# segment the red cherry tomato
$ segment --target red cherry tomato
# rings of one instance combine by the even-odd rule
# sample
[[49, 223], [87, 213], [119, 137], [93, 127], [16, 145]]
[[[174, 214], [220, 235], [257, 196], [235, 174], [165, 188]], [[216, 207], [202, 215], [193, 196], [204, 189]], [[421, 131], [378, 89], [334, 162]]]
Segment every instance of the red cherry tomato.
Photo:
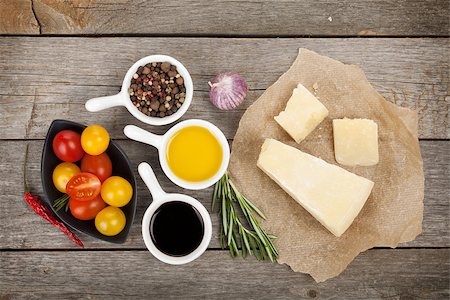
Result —
[[100, 180], [102, 182], [111, 176], [112, 172], [112, 164], [110, 159], [108, 155], [104, 151], [104, 153], [95, 156], [87, 154], [82, 158], [81, 163], [81, 171], [91, 173], [97, 176]]
[[101, 210], [107, 206], [107, 205], [103, 200], [99, 194], [97, 197], [90, 201], [78, 201], [71, 198], [69, 201], [69, 205], [71, 213], [74, 217], [80, 220], [90, 220], [94, 219]]
[[75, 162], [81, 159], [85, 153], [81, 145], [81, 135], [71, 130], [61, 130], [54, 138], [52, 144], [53, 150], [56, 156], [63, 161], [68, 162]]
[[82, 172], [72, 177], [68, 182], [66, 186], [66, 193], [73, 199], [77, 201], [88, 201], [92, 200], [98, 196], [100, 192], [101, 188], [101, 183], [97, 176], [93, 174], [89, 173]]

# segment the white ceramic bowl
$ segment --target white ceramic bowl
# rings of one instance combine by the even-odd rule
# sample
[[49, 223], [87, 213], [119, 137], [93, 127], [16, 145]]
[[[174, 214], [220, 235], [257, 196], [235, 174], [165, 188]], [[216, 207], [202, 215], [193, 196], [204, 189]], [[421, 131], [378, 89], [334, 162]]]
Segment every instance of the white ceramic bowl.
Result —
[[[210, 242], [212, 234], [212, 225], [209, 213], [203, 205], [197, 200], [189, 196], [182, 194], [169, 194], [164, 192], [160, 186], [154, 173], [149, 164], [145, 163], [141, 163], [138, 167], [138, 171], [142, 179], [150, 191], [152, 195], [153, 200], [151, 204], [147, 209], [144, 215], [142, 223], [142, 233], [145, 245], [154, 256], [161, 261], [166, 263], [176, 265], [185, 264], [194, 260], [204, 253]], [[194, 207], [199, 213], [203, 220], [203, 226], [204, 230], [202, 240], [197, 248], [192, 252], [184, 256], [170, 256], [160, 251], [153, 242], [150, 233], [150, 222], [155, 212], [161, 205], [173, 201], [179, 201], [187, 203]]]
[[[174, 126], [163, 135], [156, 135], [133, 125], [127, 125], [124, 129], [124, 134], [131, 139], [154, 146], [158, 149], [159, 159], [162, 169], [166, 175], [172, 182], [181, 187], [192, 190], [199, 190], [211, 186], [221, 178], [227, 169], [230, 157], [230, 149], [227, 140], [221, 130], [211, 123], [203, 120], [195, 119], [191, 119], [180, 122]], [[172, 171], [168, 165], [166, 156], [167, 144], [175, 133], [188, 126], [200, 126], [207, 129], [214, 135], [221, 145], [223, 154], [221, 166], [215, 175], [205, 181], [195, 182], [186, 181], [176, 176]]]
[[[163, 55], [150, 55], [139, 60], [130, 67], [124, 78], [120, 92], [115, 95], [95, 98], [88, 100], [85, 104], [86, 109], [91, 112], [96, 112], [105, 109], [117, 106], [125, 106], [132, 115], [139, 120], [145, 123], [153, 125], [164, 125], [169, 124], [179, 119], [188, 109], [192, 100], [193, 94], [193, 84], [191, 76], [185, 67], [177, 60], [171, 56]], [[183, 77], [186, 90], [186, 95], [185, 100], [178, 110], [173, 115], [162, 117], [164, 118], [148, 116], [139, 111], [132, 103], [128, 90], [130, 86], [132, 77], [137, 71], [139, 67], [154, 62], [168, 62], [171, 64], [176, 66], [179, 74]]]

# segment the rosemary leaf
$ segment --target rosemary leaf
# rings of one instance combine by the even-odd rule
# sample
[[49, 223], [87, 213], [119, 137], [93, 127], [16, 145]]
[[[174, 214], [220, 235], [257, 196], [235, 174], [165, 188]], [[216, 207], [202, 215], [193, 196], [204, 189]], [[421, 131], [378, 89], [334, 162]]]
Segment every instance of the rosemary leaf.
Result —
[[260, 254], [259, 253], [258, 248], [254, 239], [255, 238], [252, 233], [249, 233], [248, 238], [250, 244], [253, 252], [257, 260], [261, 260]]
[[244, 245], [243, 249], [245, 249], [245, 247], [250, 255], [252, 254], [252, 251], [248, 241], [246, 230], [242, 230], [242, 234], [241, 232], [243, 243], [244, 241]]
[[225, 247], [224, 239], [225, 239], [223, 227], [221, 225], [220, 230], [220, 240], [221, 248], [224, 249]]
[[233, 237], [233, 228], [234, 226], [233, 221], [232, 206], [230, 206], [229, 209], [229, 213], [228, 217], [229, 219], [229, 223], [228, 230], [229, 228], [228, 235], [228, 244], [229, 246], [231, 242], [231, 238]]
[[265, 252], [265, 248], [262, 244], [260, 239], [256, 238], [255, 237], [255, 241], [258, 247], [259, 252], [261, 255], [261, 260], [266, 260], [267, 258], [267, 256]]
[[241, 195], [240, 197], [241, 197], [243, 201], [242, 202], [256, 212], [257, 212], [258, 215], [264, 219], [266, 219], [266, 217], [251, 201], [245, 197]]
[[[276, 238], [275, 236], [268, 234], [261, 228], [257, 219], [254, 214], [255, 213], [265, 220], [266, 218], [262, 211], [255, 206], [251, 201], [240, 193], [230, 179], [228, 173], [225, 173], [223, 177], [216, 183], [213, 193], [212, 205], [213, 211], [217, 202], [219, 208], [219, 216], [221, 217], [220, 240], [222, 249], [228, 246], [230, 253], [232, 257], [240, 256], [245, 257], [248, 255], [253, 255], [259, 260], [265, 260], [276, 261], [278, 254], [272, 240]], [[245, 226], [238, 216], [235, 202], [242, 212], [247, 222], [248, 227]], [[219, 200], [222, 204], [218, 204]]]
[[218, 193], [219, 185], [215, 185], [213, 193], [212, 202], [212, 210], [216, 209], [215, 208], [215, 204], [218, 196]]
[[224, 201], [224, 197], [222, 196], [222, 214], [222, 225], [224, 230], [224, 234], [226, 235], [228, 234], [227, 225], [227, 220], [226, 216], [227, 210], [226, 201]]
[[230, 234], [231, 238], [231, 241], [229, 245], [230, 247], [230, 252], [231, 252], [233, 257], [238, 256], [239, 254], [239, 252], [238, 247], [236, 243], [235, 236], [232, 234]]
[[243, 203], [249, 210], [253, 210], [254, 211], [264, 219], [266, 219], [266, 216], [248, 199], [239, 192], [237, 190], [231, 180], [229, 180], [230, 187], [232, 188], [235, 193], [236, 199], [238, 199], [238, 201]]

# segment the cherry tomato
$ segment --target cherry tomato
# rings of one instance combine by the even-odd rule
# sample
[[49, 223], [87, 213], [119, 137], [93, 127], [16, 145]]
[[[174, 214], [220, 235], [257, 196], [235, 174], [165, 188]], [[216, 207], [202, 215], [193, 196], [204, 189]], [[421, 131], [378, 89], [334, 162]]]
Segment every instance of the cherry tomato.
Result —
[[107, 206], [99, 194], [97, 197], [90, 201], [79, 201], [72, 199], [69, 200], [69, 207], [72, 215], [76, 218], [80, 220], [90, 220], [94, 219], [101, 210]]
[[63, 193], [66, 193], [66, 186], [70, 179], [77, 174], [81, 172], [78, 166], [73, 163], [65, 162], [63, 162], [58, 165], [54, 170], [52, 174], [53, 183], [58, 190], [59, 191]]
[[124, 214], [121, 209], [112, 206], [108, 206], [99, 212], [95, 218], [95, 225], [98, 231], [104, 235], [109, 236], [113, 236], [118, 234], [122, 231], [125, 226], [126, 222], [126, 218]]
[[95, 156], [87, 154], [82, 158], [81, 163], [81, 168], [82, 172], [86, 172], [91, 173], [95, 175], [99, 178], [101, 182], [105, 181], [107, 178], [111, 176], [112, 172], [112, 164], [110, 159], [108, 155], [104, 151], [104, 153]]
[[97, 125], [92, 125], [85, 128], [81, 135], [81, 145], [85, 152], [91, 155], [98, 155], [104, 152], [108, 148], [110, 140], [110, 136], [104, 127]]
[[108, 204], [115, 207], [120, 207], [124, 206], [129, 203], [131, 199], [133, 194], [133, 190], [131, 185], [128, 181], [121, 177], [117, 176], [112, 176], [105, 181], [102, 185], [101, 190], [101, 194], [104, 201]]
[[78, 174], [71, 178], [67, 184], [66, 189], [66, 193], [73, 199], [77, 201], [88, 201], [92, 200], [98, 196], [100, 192], [101, 188], [101, 183], [97, 176], [93, 174], [83, 172]]
[[54, 137], [52, 145], [54, 153], [57, 157], [63, 161], [70, 162], [75, 162], [81, 159], [85, 153], [81, 145], [81, 138], [80, 134], [75, 132], [71, 130], [62, 130]]

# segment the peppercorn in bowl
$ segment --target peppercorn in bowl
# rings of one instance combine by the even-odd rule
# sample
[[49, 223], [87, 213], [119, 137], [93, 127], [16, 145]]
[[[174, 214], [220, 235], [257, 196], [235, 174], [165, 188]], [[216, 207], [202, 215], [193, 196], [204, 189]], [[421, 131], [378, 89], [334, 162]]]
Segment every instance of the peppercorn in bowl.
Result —
[[140, 112], [148, 116], [162, 118], [176, 113], [181, 107], [185, 101], [186, 97], [186, 88], [184, 82], [184, 78], [178, 73], [177, 66], [167, 62], [154, 62], [138, 67], [137, 72], [132, 76], [130, 87], [128, 90], [133, 105], [137, 107]]
[[116, 106], [125, 106], [132, 115], [142, 122], [153, 125], [164, 125], [169, 124], [179, 119], [188, 109], [192, 100], [193, 92], [193, 85], [191, 77], [188, 71], [179, 61], [172, 57], [165, 55], [153, 55], [142, 58], [138, 61], [129, 69], [124, 78], [121, 90], [118, 94], [111, 96], [101, 97], [88, 100], [85, 105], [87, 110], [93, 112]]

